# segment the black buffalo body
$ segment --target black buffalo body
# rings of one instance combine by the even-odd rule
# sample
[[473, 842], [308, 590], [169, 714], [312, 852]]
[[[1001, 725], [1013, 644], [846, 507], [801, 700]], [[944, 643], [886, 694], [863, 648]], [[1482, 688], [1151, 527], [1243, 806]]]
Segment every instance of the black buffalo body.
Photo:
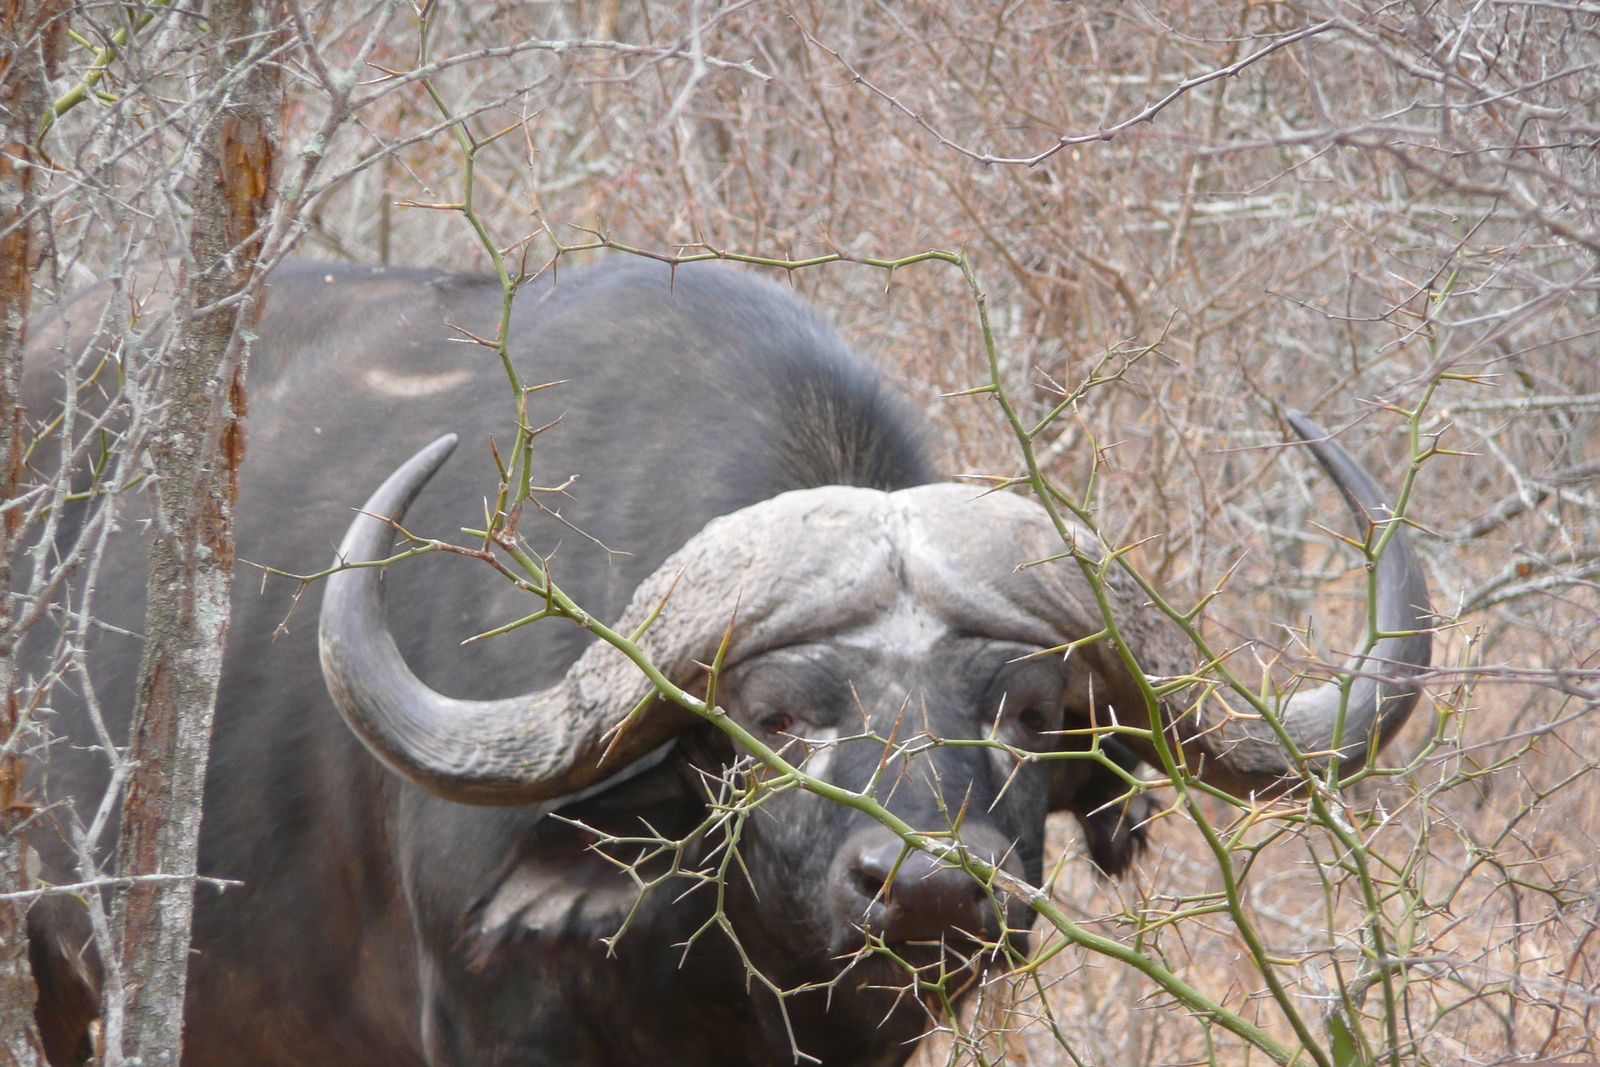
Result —
[[[339, 718], [317, 663], [318, 586], [294, 606], [295, 584], [239, 568], [202, 821], [201, 872], [243, 884], [198, 892], [184, 1063], [233, 1065], [789, 1064], [798, 1050], [827, 1064], [892, 1064], [905, 1059], [928, 1020], [891, 961], [865, 957], [834, 987], [779, 1000], [748, 976], [728, 937], [715, 927], [684, 947], [714, 914], [714, 893], [671, 884], [649, 894], [615, 948], [606, 945], [636, 901], [630, 883], [573, 823], [546, 817], [552, 805], [472, 806], [435, 798], [388, 772]], [[937, 478], [919, 423], [814, 313], [777, 286], [729, 268], [666, 268], [630, 259], [562, 275], [521, 292], [512, 320], [513, 354], [526, 383], [563, 382], [530, 396], [529, 423], [559, 422], [536, 442], [535, 483], [572, 486], [523, 518], [521, 529], [571, 596], [601, 619], [618, 619], [636, 586], [712, 519], [787, 491], [834, 484], [896, 490]], [[459, 339], [493, 334], [502, 298], [492, 281], [426, 272], [291, 265], [272, 276], [249, 372], [250, 410], [236, 521], [238, 558], [305, 574], [326, 566], [357, 505], [407, 456], [446, 432], [463, 441], [404, 520], [418, 534], [461, 540], [496, 489], [488, 438], [510, 445], [514, 409], [505, 373], [490, 351]], [[779, 798], [744, 824], [741, 872], [727, 881], [727, 917], [754, 966], [784, 989], [836, 979], [862, 941], [863, 915], [878, 905], [873, 930], [923, 963], [961, 929], [999, 932], [963, 874], [924, 868], [892, 910], [880, 906], [899, 848], [865, 817], [798, 791]], [[721, 702], [781, 743], [789, 733], [859, 731], [863, 712], [887, 735], [911, 702], [916, 726], [944, 737], [984, 737], [1005, 698], [1023, 733], [1060, 729], [1064, 681], [1058, 667], [1014, 662], [1032, 647], [951, 631], [929, 644], [815, 642], [770, 652], [729, 672]], [[436, 554], [392, 568], [387, 577], [389, 626], [416, 675], [450, 697], [499, 698], [554, 684], [594, 638], [556, 620], [462, 647], [463, 639], [526, 614], [536, 606], [479, 562]], [[939, 800], [967, 811], [966, 837], [1025, 878], [1038, 879], [1052, 784], [1044, 767], [1013, 768], [982, 748], [944, 748], [919, 757], [930, 772], [906, 775], [889, 806], [915, 826], [942, 828]], [[735, 754], [714, 729], [689, 730], [653, 769], [561, 808], [561, 813], [615, 835], [684, 834], [704, 817], [706, 785]], [[125, 738], [140, 649], [144, 599], [142, 515], [133, 493], [100, 573], [91, 669], [114, 736]], [[40, 1016], [57, 1067], [87, 1055], [97, 970], [80, 905], [52, 897], [32, 911], [32, 958], [43, 989]], [[53, 744], [33, 768], [37, 801], [71, 801], [86, 820], [107, 784], [79, 696], [69, 681], [51, 695]], [[1123, 790], [1109, 773], [1057, 775], [1053, 807], [1077, 809], [1102, 867], [1125, 862], [1133, 837], [1121, 810], [1090, 814]], [[823, 776], [858, 787], [883, 758], [882, 746], [864, 742], [833, 749]], [[48, 880], [76, 881], [59, 808], [34, 836]], [[47, 421], [56, 380], [45, 336], [30, 367], [31, 412]]]

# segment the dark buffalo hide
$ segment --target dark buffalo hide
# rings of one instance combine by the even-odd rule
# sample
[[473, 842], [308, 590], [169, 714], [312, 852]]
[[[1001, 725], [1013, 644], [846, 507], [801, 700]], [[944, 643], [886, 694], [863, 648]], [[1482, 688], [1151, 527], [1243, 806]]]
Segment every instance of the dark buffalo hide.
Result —
[[[899, 848], [875, 823], [804, 793], [779, 796], [744, 824], [739, 873], [727, 881], [727, 917], [752, 963], [784, 989], [838, 979], [833, 989], [778, 999], [747, 976], [728, 936], [714, 927], [684, 946], [714, 913], [714, 893], [679, 881], [647, 896], [614, 951], [604, 942], [638, 902], [631, 882], [592, 848], [593, 832], [546, 815], [552, 805], [477, 807], [443, 801], [404, 783], [373, 759], [334, 711], [317, 662], [318, 587], [294, 605], [295, 584], [240, 565], [205, 798], [201, 871], [242, 885], [198, 892], [184, 1062], [197, 1065], [789, 1064], [792, 1046], [829, 1064], [899, 1063], [928, 1022], [893, 963], [869, 957], [840, 977], [868, 926], [924, 964], [974, 921], [999, 934], [959, 872], [928, 870], [891, 908], [881, 892]], [[792, 489], [839, 484], [894, 490], [936, 479], [921, 424], [810, 310], [779, 287], [737, 270], [622, 260], [544, 280], [520, 293], [512, 320], [513, 354], [526, 383], [564, 382], [531, 395], [529, 423], [560, 422], [537, 439], [535, 482], [573, 485], [524, 517], [521, 529], [566, 591], [601, 619], [617, 619], [635, 587], [711, 519]], [[298, 264], [273, 274], [249, 369], [247, 443], [236, 516], [238, 558], [303, 573], [326, 567], [353, 510], [407, 456], [448, 431], [463, 443], [407, 514], [408, 529], [458, 541], [462, 525], [479, 525], [495, 485], [488, 438], [510, 446], [514, 408], [506, 378], [493, 354], [460, 338], [494, 335], [501, 298], [493, 281], [430, 272]], [[1033, 648], [952, 630], [905, 640], [820, 641], [768, 652], [729, 669], [722, 702], [782, 745], [790, 732], [858, 730], [863, 713], [886, 734], [910, 707], [914, 730], [977, 738], [1009, 707], [1016, 743], [1042, 746], [1081, 702], [1059, 664], [1015, 661]], [[407, 661], [425, 682], [451, 697], [496, 698], [554, 684], [593, 638], [560, 620], [463, 647], [462, 639], [531, 611], [526, 596], [473, 560], [435, 555], [394, 567], [387, 577], [389, 624]], [[1112, 775], [1029, 766], [1003, 791], [1014, 765], [979, 748], [932, 751], [902, 773], [890, 806], [930, 830], [945, 825], [937, 803], [967, 810], [969, 839], [1023, 877], [1039, 877], [1045, 815], [1051, 806], [1077, 808], [1102, 867], [1124, 863], [1136, 837]], [[684, 834], [705, 816], [705, 791], [735, 753], [707, 726], [685, 734], [653, 769], [562, 807], [561, 814], [615, 835]], [[91, 671], [113, 735], [125, 738], [139, 655], [145, 585], [142, 506], [131, 492], [99, 574]], [[55, 740], [33, 765], [35, 799], [54, 807], [34, 837], [49, 880], [78, 878], [61, 829], [91, 815], [107, 782], [77, 683], [56, 686], [45, 723]], [[51, 897], [32, 910], [32, 958], [43, 992], [39, 1013], [56, 1067], [86, 1056], [98, 971], [80, 904]], [[57, 326], [40, 330], [29, 368], [30, 411], [42, 425], [59, 405], [58, 348], [76, 335]], [[824, 776], [857, 787], [878, 764], [883, 748], [863, 741], [833, 751]], [[70, 307], [76, 329], [99, 313], [93, 290]]]

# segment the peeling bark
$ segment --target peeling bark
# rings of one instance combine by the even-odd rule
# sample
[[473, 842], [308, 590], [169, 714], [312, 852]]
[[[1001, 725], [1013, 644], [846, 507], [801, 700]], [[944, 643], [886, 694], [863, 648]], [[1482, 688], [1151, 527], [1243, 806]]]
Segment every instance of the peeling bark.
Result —
[[[40, 227], [33, 216], [40, 158], [34, 139], [49, 103], [48, 82], [64, 49], [66, 0], [0, 0], [0, 502], [15, 496], [21, 477], [25, 414], [20, 403], [20, 387], [32, 289], [32, 274], [40, 260]], [[11, 597], [11, 559], [18, 530], [18, 512], [11, 511], [0, 526], [0, 629], [7, 652], [0, 659], [0, 894], [31, 889], [30, 853], [21, 831], [33, 811], [28, 797], [21, 792], [24, 770], [22, 753], [28, 732], [18, 697]], [[32, 1067], [45, 1062], [33, 1018], [37, 994], [27, 955], [26, 918], [29, 904], [23, 900], [0, 900], [0, 1067]]]
[[[129, 755], [135, 764], [124, 803], [118, 847], [119, 874], [195, 874], [202, 794], [214, 705], [228, 626], [234, 554], [231, 520], [243, 445], [245, 338], [254, 319], [251, 279], [267, 208], [284, 107], [275, 66], [259, 59], [272, 40], [271, 6], [243, 0], [220, 0], [209, 6], [213, 109], [196, 175], [181, 319], [153, 398], [164, 414], [150, 444], [152, 514], [145, 638]], [[192, 879], [137, 884], [119, 895], [115, 920], [129, 994], [125, 1033], [106, 1035], [108, 1051], [120, 1046], [126, 1060], [147, 1066], [178, 1063], [194, 892]], [[215, 305], [242, 292], [248, 299], [220, 308]]]

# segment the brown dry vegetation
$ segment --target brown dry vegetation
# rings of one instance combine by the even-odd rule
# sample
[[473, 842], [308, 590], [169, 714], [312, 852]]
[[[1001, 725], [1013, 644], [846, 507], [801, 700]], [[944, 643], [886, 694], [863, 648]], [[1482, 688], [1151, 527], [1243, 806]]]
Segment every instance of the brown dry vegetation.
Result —
[[[494, 241], [531, 271], [593, 235], [665, 255], [709, 248], [773, 258], [902, 256], [932, 248], [964, 250], [988, 296], [1004, 386], [1034, 418], [1101, 365], [1118, 371], [1037, 442], [1046, 475], [1091, 499], [1105, 533], [1186, 607], [1234, 569], [1207, 627], [1218, 644], [1258, 641], [1238, 662], [1338, 660], [1358, 631], [1365, 577], [1336, 498], [1285, 438], [1282, 408], [1316, 415], [1390, 487], [1403, 482], [1411, 457], [1405, 412], [1423, 402], [1420, 442], [1456, 451], [1420, 464], [1410, 512], [1443, 624], [1425, 700], [1383, 761], [1409, 773], [1365, 780], [1346, 799], [1371, 849], [1392, 951], [1364, 1001], [1365, 1056], [1437, 1064], [1600, 1058], [1600, 641], [1600, 359], [1594, 355], [1600, 227], [1600, 6], [1552, 0], [1379, 4], [1024, 2], [437, 2], [432, 12], [431, 59], [537, 39], [618, 42], [631, 47], [543, 48], [441, 68], [434, 85], [477, 135], [515, 128], [478, 156], [474, 201]], [[1016, 476], [1022, 461], [991, 397], [950, 396], [989, 379], [971, 297], [958, 271], [930, 262], [894, 272], [840, 262], [786, 274], [933, 419], [948, 472]], [[998, 976], [963, 1031], [1012, 1030], [926, 1046], [920, 1063], [972, 1056], [1034, 1064], [1266, 1063], [1228, 1034], [1202, 1027], [1146, 979], [1108, 959], [1068, 947], [1012, 995]], [[462, 156], [414, 82], [379, 97], [329, 144], [328, 170], [370, 160], [312, 204], [302, 253], [361, 262], [485, 269], [481, 247], [459, 212], [410, 206], [460, 200]], [[1063, 824], [1055, 894], [1076, 920], [1118, 938], [1144, 926], [1144, 950], [1293, 1049], [1295, 1040], [1226, 912], [1159, 925], [1160, 915], [1220, 885], [1216, 865], [1189, 817], [1175, 807], [1153, 827], [1154, 849], [1131, 878], [1111, 885], [1092, 877]], [[1336, 988], [1363, 984], [1367, 908], [1328, 833], [1294, 827], [1283, 804], [1240, 838], [1261, 847], [1244, 887], [1244, 907], [1319, 1041]], [[55, 221], [60, 290], [118, 259], [110, 215], [63, 197]], [[343, 66], [379, 7], [342, 3], [303, 12], [329, 67]], [[293, 160], [325, 114], [314, 70], [291, 54], [291, 117], [282, 155]], [[400, 11], [363, 78], [372, 92], [419, 61], [416, 12]], [[1209, 816], [1223, 826], [1239, 815], [1215, 802]]]

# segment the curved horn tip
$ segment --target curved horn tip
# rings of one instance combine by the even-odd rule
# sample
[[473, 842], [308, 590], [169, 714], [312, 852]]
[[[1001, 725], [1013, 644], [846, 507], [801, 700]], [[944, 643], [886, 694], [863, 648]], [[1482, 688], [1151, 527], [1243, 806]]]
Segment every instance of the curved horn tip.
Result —
[[1315, 458], [1343, 495], [1350, 510], [1359, 524], [1363, 519], [1373, 523], [1387, 522], [1394, 517], [1386, 493], [1368, 471], [1329, 433], [1316, 422], [1297, 410], [1290, 409], [1283, 414], [1299, 437], [1304, 440]]
[[1332, 439], [1327, 431], [1304, 413], [1297, 409], [1287, 409], [1284, 413], [1285, 419], [1302, 439], [1310, 442]]
[[[378, 492], [382, 493], [390, 483], [405, 483], [414, 481], [416, 491], [426, 484], [456, 449], [460, 438], [454, 433], [446, 433], [417, 452], [396, 471]], [[408, 506], [410, 502], [409, 495], [405, 502]]]
[[459, 442], [459, 436], [454, 433], [446, 433], [421, 449], [402, 465], [395, 474], [416, 468], [426, 468], [425, 479], [435, 473], [440, 465], [452, 455]]
[[[454, 451], [459, 440], [455, 433], [443, 435], [415, 453], [399, 467], [370, 495], [349, 527], [339, 549], [337, 558], [343, 562], [366, 562], [376, 553], [386, 551], [392, 534], [389, 523], [400, 520], [422, 489]], [[337, 580], [350, 577], [350, 571], [331, 576], [330, 584], [343, 585]]]
[[453, 451], [459, 441], [458, 435], [452, 432], [444, 434], [426, 447], [421, 451], [428, 452], [437, 448], [444, 448], [449, 450], [446, 455]]

